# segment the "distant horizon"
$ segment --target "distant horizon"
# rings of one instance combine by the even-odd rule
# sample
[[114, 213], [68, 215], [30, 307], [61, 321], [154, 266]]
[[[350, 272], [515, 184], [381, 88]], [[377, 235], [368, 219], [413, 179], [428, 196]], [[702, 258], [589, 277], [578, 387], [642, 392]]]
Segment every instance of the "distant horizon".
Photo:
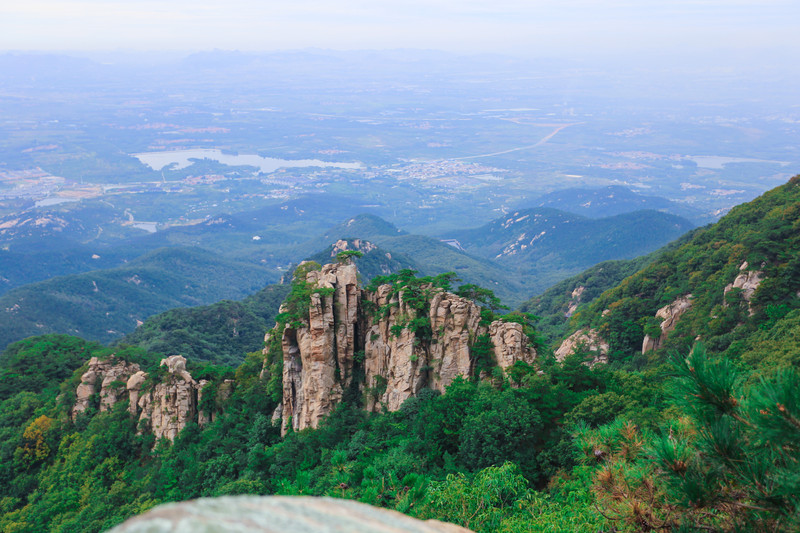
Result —
[[261, 52], [284, 50], [327, 49], [341, 51], [415, 49], [447, 51], [457, 53], [494, 53], [526, 57], [673, 56], [747, 56], [785, 51], [787, 61], [800, 52], [800, 4], [792, 0], [653, 0], [644, 5], [623, 0], [609, 0], [599, 5], [595, 0], [502, 0], [490, 3], [476, 0], [409, 0], [403, 4], [382, 0], [371, 1], [353, 0], [332, 4], [311, 0], [299, 0], [293, 3], [232, 0], [223, 4], [206, 0], [176, 0], [166, 3], [155, 0], [33, 0], [23, 3], [6, 3], [0, 7], [0, 51], [139, 51], [184, 52], [216, 49]]
[[138, 60], [151, 59], [153, 63], [166, 63], [200, 54], [241, 54], [245, 56], [262, 56], [286, 54], [316, 54], [325, 55], [376, 54], [380, 55], [395, 54], [422, 55], [427, 54], [468, 59], [478, 58], [485, 59], [509, 59], [521, 62], [566, 62], [578, 64], [588, 64], [605, 67], [616, 64], [623, 68], [638, 68], [657, 69], [713, 67], [733, 69], [737, 71], [747, 71], [780, 68], [788, 74], [794, 72], [800, 75], [800, 62], [794, 61], [794, 52], [787, 50], [753, 50], [732, 55], [723, 50], [699, 52], [674, 53], [660, 52], [644, 55], [619, 51], [613, 54], [545, 53], [536, 55], [508, 52], [453, 50], [419, 47], [355, 48], [343, 48], [310, 46], [299, 48], [249, 49], [229, 48], [141, 49], [124, 48], [88, 49], [0, 49], [0, 55], [12, 55], [63, 56], [85, 58], [101, 63], [114, 59], [134, 58]]

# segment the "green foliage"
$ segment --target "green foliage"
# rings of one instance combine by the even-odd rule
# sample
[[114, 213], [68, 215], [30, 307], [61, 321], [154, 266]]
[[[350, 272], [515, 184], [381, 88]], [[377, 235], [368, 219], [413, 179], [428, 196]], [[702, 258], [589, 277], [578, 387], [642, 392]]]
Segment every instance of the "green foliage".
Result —
[[472, 361], [473, 375], [474, 380], [480, 378], [481, 374], [489, 370], [497, 364], [494, 355], [494, 348], [489, 334], [483, 334], [478, 336], [470, 347], [470, 356]]
[[474, 284], [469, 283], [460, 285], [454, 294], [471, 300], [482, 307], [488, 308], [490, 311], [495, 312], [504, 309], [508, 309], [508, 307], [503, 305], [491, 290], [480, 287]]
[[513, 514], [515, 507], [522, 506], [529, 495], [528, 482], [513, 463], [507, 462], [499, 466], [488, 468], [468, 477], [461, 473], [448, 475], [444, 481], [432, 483], [422, 508], [419, 512], [422, 517], [451, 521], [475, 531], [498, 531], [504, 519]]
[[28, 391], [38, 393], [47, 391], [51, 393], [57, 392], [61, 382], [72, 374], [74, 370], [80, 367], [96, 352], [102, 348], [99, 344], [86, 341], [82, 339], [65, 335], [46, 335], [29, 338], [9, 345], [0, 355], [0, 402], [19, 392]]
[[239, 302], [223, 301], [208, 306], [174, 309], [149, 318], [132, 333], [123, 338], [120, 342], [137, 345], [149, 351], [166, 355], [181, 354], [191, 360], [199, 360], [227, 364], [237, 364], [241, 362], [245, 354], [259, 349], [262, 345], [265, 332], [273, 326], [280, 304], [289, 292], [289, 287], [285, 285], [269, 286]]
[[[766, 193], [752, 202], [738, 206], [716, 224], [696, 231], [684, 242], [665, 251], [640, 271], [624, 280], [573, 315], [570, 328], [589, 327], [596, 329], [609, 344], [611, 363], [635, 367], [644, 334], [655, 332], [653, 317], [657, 310], [690, 293], [692, 306], [681, 318], [659, 353], [647, 355], [653, 363], [663, 359], [663, 352], [671, 350], [688, 351], [696, 337], [701, 337], [710, 353], [741, 350], [743, 341], [752, 335], [756, 329], [770, 330], [800, 305], [800, 216], [800, 178], [794, 178], [786, 184]], [[748, 303], [740, 290], [727, 288], [742, 271], [760, 271], [763, 280]]]
[[347, 250], [336, 253], [336, 258], [337, 262], [341, 263], [345, 263], [353, 259], [360, 258], [364, 256], [364, 252], [353, 250]]
[[293, 275], [290, 292], [284, 302], [285, 310], [276, 316], [276, 321], [280, 324], [295, 329], [303, 327], [308, 322], [308, 313], [311, 302], [311, 295], [317, 293], [324, 295], [328, 295], [331, 293], [325, 293], [323, 288], [317, 288], [314, 284], [310, 283], [306, 280], [308, 273], [318, 270], [322, 267], [318, 263], [309, 261], [298, 266]]
[[700, 346], [685, 359], [674, 357], [673, 362], [675, 403], [687, 416], [673, 421], [659, 434], [642, 433], [633, 424], [620, 421], [595, 431], [580, 429], [578, 442], [585, 462], [600, 465], [595, 476], [595, 487], [607, 514], [637, 530], [664, 529], [709, 529], [717, 531], [789, 531], [795, 526], [800, 507], [797, 465], [800, 460], [800, 393], [800, 373], [794, 368], [784, 368], [746, 388], [740, 371], [724, 358], [710, 358]]

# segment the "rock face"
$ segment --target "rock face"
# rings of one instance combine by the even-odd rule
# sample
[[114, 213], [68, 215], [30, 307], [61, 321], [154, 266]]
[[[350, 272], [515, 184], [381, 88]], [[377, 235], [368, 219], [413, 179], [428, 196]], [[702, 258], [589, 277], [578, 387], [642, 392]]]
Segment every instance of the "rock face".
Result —
[[173, 440], [189, 421], [198, 421], [198, 415], [197, 410], [199, 385], [185, 369], [186, 359], [178, 354], [162, 360], [160, 366], [167, 366], [169, 376], [163, 381], [155, 385], [150, 393], [142, 395], [137, 402], [140, 411], [140, 420], [148, 420], [152, 431], [157, 440], [164, 437]]
[[283, 411], [284, 428], [290, 416], [295, 430], [316, 426], [321, 418], [329, 413], [333, 407], [341, 401], [343, 390], [352, 382], [353, 360], [359, 340], [360, 296], [357, 267], [352, 264], [330, 264], [317, 271], [308, 272], [306, 281], [320, 289], [334, 289], [333, 295], [312, 294], [308, 317], [304, 327], [285, 329], [281, 340], [284, 360], [283, 371]]
[[675, 327], [680, 317], [691, 308], [691, 294], [688, 295], [680, 297], [670, 304], [661, 308], [656, 312], [655, 317], [663, 319], [660, 325], [661, 329], [661, 335], [657, 338], [652, 338], [647, 335], [643, 338], [642, 353], [657, 349], [662, 346], [667, 336]]
[[[148, 390], [143, 391], [148, 375], [140, 369], [138, 364], [118, 360], [113, 356], [105, 360], [91, 359], [87, 371], [82, 375], [81, 382], [76, 391], [76, 402], [72, 409], [73, 419], [88, 408], [93, 394], [99, 394], [99, 411], [109, 411], [118, 401], [127, 401], [129, 412], [148, 424], [157, 439], [166, 438], [173, 440], [189, 421], [195, 421], [202, 425], [213, 419], [213, 413], [197, 412], [202, 390], [207, 381], [196, 382], [186, 370], [184, 356], [174, 355], [162, 360], [161, 365], [167, 367], [167, 375], [161, 383], [157, 383]], [[218, 392], [219, 396], [230, 390], [232, 383], [223, 383]]]
[[571, 295], [571, 299], [569, 303], [568, 308], [564, 315], [567, 318], [571, 317], [575, 312], [581, 302], [582, 296], [585, 291], [585, 286], [578, 286], [572, 291]]
[[376, 245], [368, 241], [360, 239], [353, 239], [348, 242], [348, 240], [341, 239], [334, 243], [331, 253], [331, 257], [334, 258], [339, 252], [351, 250], [359, 251], [366, 253], [378, 249]]
[[[422, 342], [411, 328], [403, 328], [399, 333], [391, 330], [403, 317], [414, 314], [400, 294], [392, 297], [397, 305], [391, 308], [389, 315], [370, 326], [365, 347], [365, 379], [367, 387], [371, 389], [366, 406], [368, 410], [379, 410], [384, 404], [389, 411], [397, 410], [406, 399], [417, 394], [423, 388], [430, 388], [443, 392], [456, 376], [470, 376], [473, 370], [470, 354], [470, 348], [475, 336], [485, 332], [486, 328], [480, 326], [480, 308], [471, 301], [445, 292], [438, 292], [432, 298], [427, 319], [436, 342]], [[389, 286], [381, 286], [377, 292], [367, 296], [379, 307], [388, 303]]]
[[564, 340], [555, 352], [556, 360], [561, 362], [569, 355], [581, 348], [593, 353], [594, 359], [588, 364], [593, 365], [600, 362], [604, 363], [608, 363], [608, 357], [609, 345], [599, 334], [596, 330], [592, 329], [586, 330], [582, 329], [577, 331]]
[[434, 520], [422, 521], [391, 510], [378, 508], [352, 500], [328, 498], [273, 496], [226, 496], [217, 498], [203, 498], [187, 502], [163, 504], [112, 529], [107, 533], [161, 533], [182, 532], [205, 533], [236, 532], [273, 533], [315, 533], [323, 531], [333, 533], [468, 533], [466, 528]]
[[749, 264], [745, 261], [739, 268], [740, 272], [731, 284], [727, 285], [724, 290], [724, 295], [733, 289], [741, 289], [742, 298], [748, 302], [748, 308], [751, 316], [755, 313], [750, 303], [753, 295], [763, 280], [764, 273], [761, 271], [755, 271], [749, 270]]
[[73, 419], [80, 413], [84, 412], [89, 406], [93, 394], [99, 393], [100, 402], [99, 407], [100, 411], [108, 411], [126, 393], [126, 384], [130, 377], [140, 371], [138, 365], [121, 360], [116, 360], [113, 356], [105, 360], [99, 360], [96, 356], [90, 359], [87, 370], [82, 376], [76, 391], [76, 401], [71, 412]]
[[138, 371], [129, 378], [126, 384], [126, 389], [129, 395], [129, 412], [135, 415], [138, 411], [138, 403], [141, 389], [147, 377], [146, 373], [142, 371]]
[[494, 347], [494, 352], [498, 366], [505, 370], [518, 361], [532, 364], [536, 357], [536, 353], [534, 349], [530, 344], [521, 324], [510, 322], [495, 321], [490, 324], [488, 332]]
[[[314, 426], [340, 402], [345, 391], [354, 385], [355, 356], [359, 356], [359, 365], [363, 373], [363, 389], [366, 409], [376, 411], [385, 408], [391, 411], [399, 409], [403, 402], [426, 388], [442, 391], [458, 376], [470, 376], [475, 371], [470, 349], [479, 337], [488, 336], [493, 346], [497, 364], [504, 369], [518, 361], [533, 362], [536, 356], [520, 324], [497, 321], [487, 326], [481, 324], [481, 309], [470, 300], [431, 287], [427, 316], [417, 317], [417, 311], [404, 300], [402, 292], [396, 293], [390, 285], [382, 285], [373, 292], [360, 289], [355, 264], [332, 264], [307, 274], [306, 281], [322, 289], [333, 289], [332, 295], [312, 294], [308, 317], [301, 327], [284, 329], [281, 341], [283, 356], [283, 401], [273, 416], [282, 418], [284, 433], [290, 424], [295, 431]], [[364, 308], [389, 310], [385, 315], [373, 318]], [[413, 327], [409, 322], [416, 317]]]

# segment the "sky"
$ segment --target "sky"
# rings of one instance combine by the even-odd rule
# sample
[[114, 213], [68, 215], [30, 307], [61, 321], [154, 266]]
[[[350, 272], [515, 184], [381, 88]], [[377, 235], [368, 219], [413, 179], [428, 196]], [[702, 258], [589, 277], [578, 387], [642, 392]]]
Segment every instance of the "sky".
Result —
[[783, 50], [788, 58], [800, 53], [800, 0], [409, 0], [397, 1], [375, 0], [214, 0], [5, 0], [0, 3], [0, 50], [78, 51], [83, 50], [156, 50], [185, 51], [219, 49], [262, 51], [316, 47], [342, 50], [412, 48], [467, 52], [508, 53], [525, 56], [589, 55], [660, 53], [692, 55], [697, 53], [768, 54]]

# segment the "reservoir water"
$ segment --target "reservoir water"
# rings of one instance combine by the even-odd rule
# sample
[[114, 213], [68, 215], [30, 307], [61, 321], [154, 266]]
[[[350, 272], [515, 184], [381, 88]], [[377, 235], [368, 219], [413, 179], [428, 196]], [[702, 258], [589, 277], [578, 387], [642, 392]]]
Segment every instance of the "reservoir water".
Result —
[[192, 164], [192, 159], [210, 159], [229, 166], [252, 166], [258, 168], [263, 173], [273, 172], [280, 168], [303, 167], [327, 167], [349, 169], [356, 169], [361, 168], [362, 164], [358, 162], [346, 163], [330, 162], [314, 159], [290, 160], [264, 157], [254, 154], [232, 154], [224, 153], [218, 149], [192, 149], [188, 150], [137, 153], [132, 155], [155, 170], [161, 170], [170, 165], [175, 165], [173, 169], [180, 169], [185, 168]]
[[785, 166], [790, 163], [782, 161], [730, 157], [718, 156], [689, 156], [686, 158], [695, 162], [698, 167], [713, 169], [723, 169], [726, 164], [733, 163], [765, 163], [778, 164]]

